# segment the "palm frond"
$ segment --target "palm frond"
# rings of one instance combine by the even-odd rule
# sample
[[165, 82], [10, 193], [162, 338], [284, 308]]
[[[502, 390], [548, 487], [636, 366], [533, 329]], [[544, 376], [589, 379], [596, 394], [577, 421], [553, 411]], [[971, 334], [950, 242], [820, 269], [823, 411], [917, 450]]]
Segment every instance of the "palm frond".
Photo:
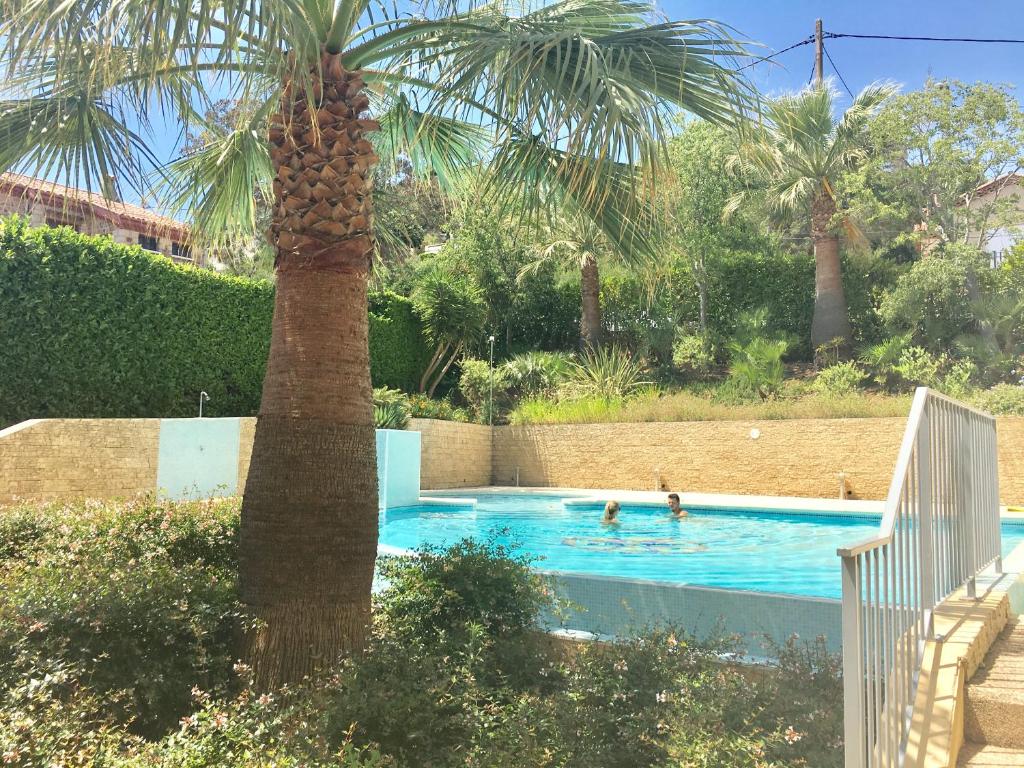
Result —
[[273, 103], [267, 102], [226, 133], [213, 125], [206, 126], [213, 139], [196, 151], [173, 162], [167, 167], [164, 194], [166, 205], [170, 210], [182, 212], [193, 222], [195, 238], [213, 244], [230, 243], [233, 239], [258, 234], [258, 201], [272, 199], [271, 180], [273, 175], [266, 135], [267, 113]]

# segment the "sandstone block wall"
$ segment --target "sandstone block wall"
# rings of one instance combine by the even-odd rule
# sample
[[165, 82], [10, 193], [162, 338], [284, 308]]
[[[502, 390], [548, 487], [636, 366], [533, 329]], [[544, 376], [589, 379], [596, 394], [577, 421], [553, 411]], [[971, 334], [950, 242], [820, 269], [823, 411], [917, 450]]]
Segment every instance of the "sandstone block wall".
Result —
[[79, 420], [32, 420], [0, 431], [0, 505], [19, 498], [48, 499], [83, 497], [111, 497], [130, 496], [154, 490], [156, 486], [160, 419], [83, 419]]
[[421, 431], [421, 488], [425, 490], [491, 485], [492, 473], [492, 441], [491, 428], [485, 425], [470, 424], [423, 419], [412, 419], [408, 429]]
[[[570, 425], [494, 428], [493, 438], [488, 426], [415, 419], [409, 427], [422, 434], [421, 487], [425, 490], [515, 483], [517, 467], [520, 485], [654, 490], [655, 471], [666, 488], [694, 491], [835, 498], [839, 493], [838, 472], [846, 472], [849, 487], [856, 498], [881, 499], [886, 495], [904, 426], [904, 419], [866, 419]], [[160, 420], [154, 419], [32, 420], [0, 431], [0, 505], [18, 498], [120, 497], [156, 490]], [[998, 418], [1000, 496], [1003, 504], [1024, 504], [1024, 417]], [[256, 419], [241, 419], [238, 466], [239, 492], [244, 488]], [[758, 439], [751, 439], [751, 429], [760, 430]]]
[[1000, 498], [1004, 504], [1024, 506], [1024, 417], [998, 417], [997, 422], [997, 440], [999, 471]]
[[[854, 498], [882, 499], [886, 496], [905, 425], [905, 418], [556, 425], [495, 428], [494, 476], [496, 484], [514, 484], [517, 467], [521, 486], [601, 487], [637, 490], [655, 490], [656, 473], [665, 488], [698, 492], [834, 498], [839, 497], [839, 472], [843, 472]], [[1001, 495], [1004, 503], [1024, 502], [1024, 418], [998, 419]], [[754, 429], [760, 431], [757, 440], [750, 436]]]

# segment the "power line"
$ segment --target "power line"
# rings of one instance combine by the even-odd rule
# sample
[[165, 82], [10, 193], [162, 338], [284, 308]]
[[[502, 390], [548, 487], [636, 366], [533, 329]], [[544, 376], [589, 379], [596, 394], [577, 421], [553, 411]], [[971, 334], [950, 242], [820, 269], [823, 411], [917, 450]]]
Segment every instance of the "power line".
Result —
[[830, 38], [879, 39], [913, 41], [951, 42], [980, 43], [1024, 44], [1024, 39], [992, 38], [963, 38], [916, 36], [860, 34], [827, 32], [823, 37]]
[[832, 59], [826, 47], [823, 44], [822, 49], [831, 66], [841, 82], [849, 94], [851, 98], [856, 98]]
[[746, 69], [768, 61], [782, 54], [801, 46], [814, 42], [814, 36], [809, 36], [793, 44], [768, 56], [762, 57], [757, 60], [740, 67], [735, 71], [742, 71]]

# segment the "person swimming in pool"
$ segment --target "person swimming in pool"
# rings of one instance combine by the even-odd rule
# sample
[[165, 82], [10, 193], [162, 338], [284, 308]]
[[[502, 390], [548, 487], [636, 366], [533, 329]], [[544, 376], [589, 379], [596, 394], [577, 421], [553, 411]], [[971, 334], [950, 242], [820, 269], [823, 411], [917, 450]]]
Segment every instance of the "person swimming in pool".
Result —
[[619, 520], [620, 504], [616, 501], [612, 500], [607, 502], [605, 507], [603, 516], [601, 522], [603, 524], [619, 524]]
[[680, 496], [675, 492], [668, 494], [668, 506], [672, 519], [681, 519], [687, 516], [688, 512], [680, 506]]

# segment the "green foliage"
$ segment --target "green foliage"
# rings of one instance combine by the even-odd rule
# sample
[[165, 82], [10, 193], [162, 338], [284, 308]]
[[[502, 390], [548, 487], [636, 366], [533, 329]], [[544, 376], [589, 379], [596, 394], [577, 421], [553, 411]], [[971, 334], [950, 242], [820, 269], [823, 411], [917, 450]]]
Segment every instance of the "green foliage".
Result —
[[893, 367], [893, 371], [899, 375], [903, 380], [913, 385], [936, 387], [940, 379], [940, 371], [944, 365], [942, 357], [933, 355], [923, 348], [912, 346], [903, 350], [898, 361]]
[[517, 399], [553, 394], [569, 374], [571, 362], [570, 356], [564, 353], [550, 352], [528, 351], [515, 356], [504, 362], [502, 367], [512, 394]]
[[416, 314], [410, 299], [391, 292], [385, 291], [371, 294], [369, 298], [369, 342], [371, 377], [375, 386], [401, 389], [406, 392], [416, 391], [420, 376], [426, 367], [430, 356], [422, 324]]
[[568, 395], [575, 396], [595, 396], [613, 400], [633, 393], [650, 384], [642, 379], [644, 372], [642, 364], [626, 351], [616, 346], [605, 346], [587, 349], [582, 355], [579, 361], [571, 363], [571, 374], [565, 386]]
[[455, 407], [448, 399], [434, 399], [422, 394], [410, 394], [408, 398], [412, 418], [422, 418], [464, 422], [470, 421], [470, 415], [465, 409]]
[[889, 389], [894, 388], [898, 379], [895, 367], [899, 362], [905, 351], [911, 342], [911, 333], [895, 336], [862, 348], [860, 355], [860, 362], [867, 367], [876, 383]]
[[466, 359], [461, 362], [461, 373], [459, 381], [459, 392], [468, 404], [476, 419], [482, 423], [488, 423], [492, 390], [493, 384], [493, 399], [495, 411], [501, 410], [505, 407], [508, 395], [509, 382], [506, 370], [500, 366], [492, 368], [488, 361], [482, 360]]
[[[527, 559], [494, 541], [462, 541], [446, 549], [427, 548], [410, 557], [383, 559], [372, 635], [366, 650], [345, 660], [322, 681], [265, 692], [253, 690], [249, 668], [232, 661], [233, 635], [241, 627], [234, 598], [237, 514], [233, 501], [161, 505], [150, 501], [110, 507], [98, 505], [19, 507], [0, 520], [0, 658], [0, 747], [7, 763], [28, 766], [72, 765], [135, 768], [157, 765], [185, 768], [243, 768], [260, 763], [295, 768], [380, 768], [418, 764], [438, 768], [516, 768], [523, 765], [602, 767], [702, 764], [767, 768], [832, 768], [841, 759], [838, 661], [816, 644], [785, 643], [774, 668], [743, 671], [722, 663], [720, 654], [733, 648], [727, 640], [699, 641], [671, 627], [648, 631], [631, 640], [584, 644], [566, 650], [535, 630], [538, 614], [556, 611], [550, 588]], [[56, 589], [50, 577], [33, 587], [33, 579], [54, 568], [64, 558], [64, 586]], [[20, 613], [24, 589], [37, 595], [47, 612]], [[152, 711], [140, 702], [161, 707], [160, 719], [131, 719]], [[107, 585], [90, 575], [102, 564], [120, 563], [103, 571]]]
[[232, 681], [232, 642], [245, 621], [235, 591], [238, 514], [235, 502], [162, 503], [146, 500], [117, 505], [81, 504], [15, 508], [0, 516], [0, 540], [6, 543], [0, 567], [0, 690], [16, 689], [30, 678], [61, 678], [64, 690], [80, 688], [103, 699], [104, 718], [140, 733], [155, 736], [172, 726], [188, 710], [192, 686], [225, 693]]
[[730, 346], [731, 356], [729, 367], [729, 381], [734, 391], [742, 395], [760, 397], [763, 401], [777, 394], [781, 387], [784, 375], [782, 359], [788, 348], [788, 341], [776, 339], [769, 339], [758, 337], [744, 344], [735, 343]]
[[[0, 425], [40, 417], [167, 417], [196, 415], [200, 390], [211, 396], [203, 411], [210, 416], [251, 415], [257, 412], [268, 350], [274, 297], [274, 286], [178, 265], [137, 248], [113, 244], [108, 238], [84, 236], [66, 228], [28, 228], [22, 219], [10, 218], [0, 224], [0, 346], [4, 351], [3, 385], [0, 389]], [[371, 298], [370, 331], [371, 369], [376, 384], [413, 389], [426, 363], [422, 331], [408, 299], [385, 293]]]
[[685, 373], [698, 377], [707, 375], [716, 363], [716, 356], [713, 343], [707, 334], [691, 333], [681, 326], [677, 331], [673, 346], [673, 364], [679, 368]]
[[818, 394], [828, 397], [840, 397], [848, 395], [858, 389], [867, 375], [857, 364], [851, 361], [846, 361], [828, 367], [820, 371], [813, 383], [813, 388]]
[[406, 428], [410, 419], [411, 409], [408, 399], [402, 391], [386, 388], [374, 388], [373, 393], [373, 401], [375, 425], [379, 429], [393, 429], [402, 430]]
[[782, 359], [790, 345], [789, 341], [770, 332], [770, 320], [767, 308], [742, 313], [738, 318], [733, 340], [729, 344], [730, 357], [728, 382], [721, 392], [722, 396], [743, 398], [756, 397], [766, 400], [778, 393], [782, 385], [784, 374]]
[[67, 228], [28, 229], [23, 220], [7, 219], [0, 226], [0, 345], [4, 350], [4, 384], [0, 389], [0, 424], [41, 417], [195, 416], [200, 390], [211, 395], [204, 412], [210, 415], [252, 415], [257, 409], [269, 343], [274, 287], [179, 265], [136, 248], [116, 245], [107, 238], [83, 236]]
[[492, 539], [484, 542], [466, 539], [443, 549], [431, 547], [420, 548], [415, 557], [382, 559], [379, 566], [381, 578], [388, 586], [378, 597], [377, 608], [380, 620], [399, 641], [421, 641], [428, 638], [440, 643], [465, 642], [478, 631], [487, 639], [494, 640], [511, 635], [520, 636], [533, 628], [540, 612], [551, 606], [551, 598], [543, 580], [530, 569], [531, 560]]
[[972, 398], [972, 402], [978, 407], [995, 415], [1005, 415], [1024, 416], [1024, 385], [1003, 383], [998, 384], [987, 390], [977, 391]]
[[967, 331], [973, 321], [971, 286], [981, 266], [981, 255], [974, 249], [948, 246], [942, 250], [921, 259], [897, 280], [895, 287], [883, 300], [879, 311], [888, 328], [895, 332], [909, 332], [930, 350], [948, 349], [956, 338]]
[[881, 233], [875, 242], [883, 248], [890, 248], [922, 221], [922, 211], [932, 236], [940, 230], [950, 242], [967, 242], [978, 247], [978, 234], [986, 238], [996, 229], [1017, 224], [1013, 200], [1007, 194], [983, 200], [972, 199], [970, 207], [962, 204], [966, 198], [973, 198], [979, 184], [1019, 169], [1024, 158], [1024, 113], [1010, 86], [982, 82], [967, 84], [956, 80], [929, 80], [923, 89], [908, 91], [892, 98], [869, 125], [870, 148], [869, 161], [853, 179], [843, 179], [840, 189], [854, 210], [870, 230]]

